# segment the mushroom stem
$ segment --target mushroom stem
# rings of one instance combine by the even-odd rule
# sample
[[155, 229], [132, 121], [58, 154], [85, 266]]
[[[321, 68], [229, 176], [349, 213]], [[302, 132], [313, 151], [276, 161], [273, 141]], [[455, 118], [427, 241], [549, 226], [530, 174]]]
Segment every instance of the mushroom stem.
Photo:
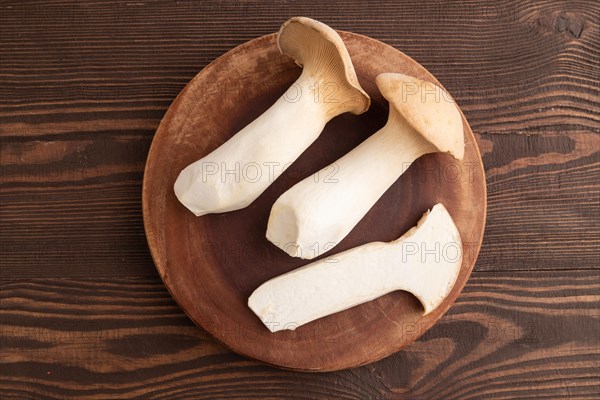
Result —
[[337, 115], [347, 112], [359, 114], [367, 110], [370, 104], [370, 99], [360, 86], [347, 51], [339, 35], [330, 27], [312, 19], [297, 17], [284, 23], [278, 35], [278, 45], [281, 52], [293, 58], [303, 69], [301, 76], [269, 109], [213, 152], [186, 167], [180, 174], [173, 187], [178, 200], [197, 216], [212, 213], [231, 211], [246, 207], [256, 199], [275, 179], [282, 174], [319, 135], [328, 121]]
[[[388, 123], [358, 146], [332, 164], [300, 182], [283, 194], [273, 206], [269, 220], [266, 236], [269, 240], [285, 250], [290, 256], [310, 259], [316, 257], [333, 247], [347, 235], [377, 201], [414, 161], [422, 155], [436, 151], [435, 147], [422, 138], [411, 126], [403, 122], [391, 108]], [[288, 229], [295, 225], [298, 229]], [[284, 237], [281, 233], [289, 234]], [[322, 178], [329, 175], [329, 179]], [[331, 176], [333, 170], [336, 174]]]
[[257, 198], [320, 134], [328, 120], [325, 109], [321, 103], [315, 100], [315, 80], [303, 73], [299, 79], [266, 111], [213, 152], [186, 167], [180, 174], [173, 188], [179, 200], [198, 216], [208, 213], [225, 212], [245, 207]]
[[248, 305], [253, 311], [272, 332], [287, 329], [293, 330], [299, 326], [322, 317], [359, 305], [396, 290], [404, 290], [413, 294], [423, 305], [425, 315], [438, 307], [450, 292], [459, 274], [463, 255], [460, 235], [450, 215], [442, 204], [437, 204], [421, 218], [418, 224], [398, 239], [390, 243], [376, 242], [366, 244], [315, 262], [265, 282], [253, 292], [248, 301]]
[[[395, 84], [402, 81], [419, 84], [412, 89], [417, 89], [422, 83], [404, 75], [382, 74], [377, 78], [377, 83], [390, 102], [389, 118], [385, 126], [354, 149], [329, 166], [298, 183], [282, 195], [273, 205], [269, 219], [266, 238], [292, 256], [311, 259], [320, 255], [337, 245], [354, 227], [377, 201], [414, 161], [424, 154], [446, 150], [458, 158], [462, 158], [464, 143], [461, 117], [454, 103], [450, 104], [444, 99], [422, 101], [420, 94], [428, 89], [432, 94], [432, 84], [412, 94], [419, 95], [417, 100], [404, 99], [402, 103], [396, 100], [405, 94], [396, 87], [390, 90], [390, 80]], [[417, 108], [410, 102], [420, 103]], [[322, 179], [329, 174], [331, 179]], [[331, 171], [335, 171], [335, 175], [331, 177]]]

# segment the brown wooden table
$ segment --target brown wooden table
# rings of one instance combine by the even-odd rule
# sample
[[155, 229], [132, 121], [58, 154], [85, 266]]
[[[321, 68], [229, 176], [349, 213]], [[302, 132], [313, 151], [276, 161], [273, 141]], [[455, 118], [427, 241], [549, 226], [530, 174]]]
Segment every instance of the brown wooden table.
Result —
[[[593, 1], [540, 1], [372, 2], [352, 1], [299, 4], [295, 2], [155, 1], [1, 1], [0, 6], [1, 193], [0, 229], [0, 398], [175, 399], [258, 398], [430, 399], [597, 398], [600, 394], [600, 183], [600, 101], [600, 3]], [[476, 134], [487, 173], [488, 217], [484, 242], [475, 270], [456, 304], [438, 324], [405, 350], [369, 366], [333, 373], [311, 374], [279, 370], [231, 353], [188, 320], [168, 294], [157, 275], [146, 244], [141, 211], [142, 170], [153, 135], [168, 106], [187, 82], [213, 59], [247, 40], [276, 31], [284, 20], [295, 15], [311, 16], [336, 28], [372, 36], [401, 50], [427, 67], [456, 98]]]

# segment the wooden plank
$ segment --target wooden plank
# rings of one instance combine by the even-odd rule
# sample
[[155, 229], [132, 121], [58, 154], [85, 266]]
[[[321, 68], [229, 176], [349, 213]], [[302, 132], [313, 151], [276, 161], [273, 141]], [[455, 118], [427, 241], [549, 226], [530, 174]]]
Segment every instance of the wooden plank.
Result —
[[182, 1], [176, 3], [153, 1], [131, 3], [111, 2], [87, 3], [48, 0], [43, 2], [4, 1], [2, 7], [1, 42], [3, 123], [0, 132], [4, 135], [43, 135], [82, 131], [90, 120], [99, 125], [118, 119], [115, 126], [143, 125], [148, 117], [156, 124], [165, 107], [192, 77], [205, 65], [231, 48], [255, 37], [277, 31], [281, 23], [290, 16], [303, 15], [314, 17], [336, 28], [372, 36], [402, 50], [428, 68], [450, 91], [466, 113], [474, 130], [480, 132], [518, 132], [539, 133], [548, 130], [581, 130], [598, 132], [600, 125], [598, 114], [599, 4], [592, 0], [577, 1], [493, 2], [474, 0], [457, 2], [383, 1], [370, 4], [359, 1], [328, 2], [317, 7], [311, 3], [276, 4], [253, 1], [225, 3], [221, 1], [196, 2]]
[[[342, 399], [478, 399], [547, 398], [594, 399], [600, 392], [600, 353], [598, 349], [600, 326], [600, 276], [598, 271], [503, 272], [475, 273], [455, 305], [446, 316], [419, 340], [393, 356], [368, 366], [334, 373], [308, 374], [279, 370], [230, 353], [199, 328], [195, 327], [177, 307], [158, 279], [36, 279], [7, 281], [0, 285], [0, 360], [2, 367], [0, 394], [3, 399], [13, 399], [84, 397], [94, 399], [143, 397], [147, 399], [224, 398], [267, 398], [314, 399], [333, 396]], [[241, 329], [230, 331], [230, 335], [245, 335]], [[417, 324], [402, 329], [420, 329]]]
[[[141, 212], [141, 178], [151, 135], [135, 134], [108, 136], [82, 135], [71, 140], [49, 141], [19, 141], [3, 140], [1, 149], [0, 218], [0, 278], [37, 276], [72, 277], [99, 276], [146, 276], [154, 273], [145, 240]], [[600, 186], [597, 179], [600, 170], [599, 135], [588, 132], [573, 132], [565, 134], [551, 133], [541, 135], [503, 134], [486, 134], [478, 136], [487, 175], [488, 195], [488, 214], [484, 242], [476, 270], [597, 268], [600, 243]], [[445, 171], [428, 171], [424, 179], [445, 182]]]

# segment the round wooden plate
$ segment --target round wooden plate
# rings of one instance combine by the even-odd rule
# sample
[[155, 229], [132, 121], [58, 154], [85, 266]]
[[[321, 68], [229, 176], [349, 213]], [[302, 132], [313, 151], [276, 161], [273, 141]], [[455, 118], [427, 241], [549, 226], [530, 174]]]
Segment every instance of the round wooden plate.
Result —
[[360, 83], [372, 98], [371, 110], [360, 116], [345, 114], [332, 120], [315, 143], [249, 207], [238, 211], [196, 217], [177, 201], [173, 191], [174, 181], [184, 167], [209, 153], [266, 110], [300, 75], [301, 69], [278, 51], [274, 34], [258, 38], [229, 51], [202, 70], [176, 98], [159, 126], [148, 156], [143, 185], [143, 210], [146, 235], [156, 267], [170, 293], [192, 320], [234, 351], [267, 363], [291, 369], [310, 371], [330, 371], [362, 365], [388, 356], [419, 337], [446, 312], [462, 290], [472, 270], [482, 241], [486, 211], [486, 191], [484, 173], [479, 151], [468, 123], [464, 120], [466, 148], [464, 161], [460, 162], [445, 154], [431, 154], [418, 159], [388, 191], [347, 237], [330, 253], [339, 252], [372, 241], [392, 241], [416, 224], [424, 212], [440, 201], [444, 204], [458, 226], [465, 248], [461, 273], [451, 293], [438, 309], [426, 316], [417, 300], [407, 292], [394, 292], [373, 301], [302, 326], [294, 331], [269, 332], [247, 306], [247, 298], [262, 282], [308, 263], [304, 260], [289, 257], [265, 239], [269, 210], [277, 197], [297, 182], [333, 162], [383, 126], [387, 119], [388, 105], [375, 86], [375, 77], [382, 72], [400, 72], [439, 84], [426, 69], [400, 51], [373, 39], [352, 33], [340, 32], [352, 58]]

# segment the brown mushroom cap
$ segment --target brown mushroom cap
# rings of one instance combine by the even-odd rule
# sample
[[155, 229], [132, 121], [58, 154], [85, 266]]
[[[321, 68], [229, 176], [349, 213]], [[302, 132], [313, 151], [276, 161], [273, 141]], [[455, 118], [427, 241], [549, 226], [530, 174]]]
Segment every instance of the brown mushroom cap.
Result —
[[390, 102], [390, 112], [394, 111], [414, 129], [441, 152], [447, 152], [456, 158], [462, 160], [464, 153], [464, 134], [461, 114], [456, 104], [449, 94], [435, 84], [402, 74], [396, 73], [384, 73], [376, 76], [376, 83], [381, 93]]
[[358, 115], [364, 112], [370, 107], [370, 98], [360, 85], [349, 54], [341, 38], [335, 30], [323, 23], [306, 17], [295, 17], [288, 20], [282, 25], [278, 34], [278, 46], [281, 53], [293, 58], [298, 65], [303, 67], [305, 71], [318, 78], [322, 84], [333, 84], [333, 96], [335, 101], [329, 103], [333, 108], [342, 112], [347, 111]]

